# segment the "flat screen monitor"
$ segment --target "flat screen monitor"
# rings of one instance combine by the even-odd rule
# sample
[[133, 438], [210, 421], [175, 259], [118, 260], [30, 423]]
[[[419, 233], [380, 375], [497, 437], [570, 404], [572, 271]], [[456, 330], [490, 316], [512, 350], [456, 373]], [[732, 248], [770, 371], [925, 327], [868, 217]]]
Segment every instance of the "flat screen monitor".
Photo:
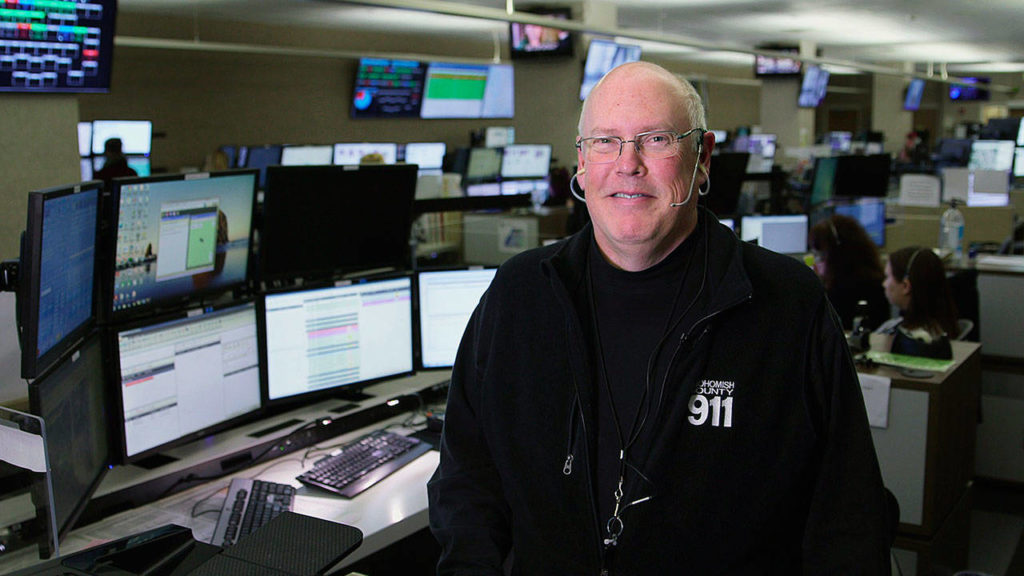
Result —
[[514, 114], [514, 71], [512, 66], [507, 64], [495, 64], [485, 65], [431, 62], [428, 67], [425, 80], [425, 89], [420, 114], [425, 119], [458, 118], [512, 118]]
[[0, 13], [0, 91], [32, 93], [104, 93], [110, 90], [117, 5], [116, 0], [96, 0], [73, 2], [14, 1], [8, 0]]
[[[573, 36], [569, 31], [537, 24], [528, 24], [517, 22], [509, 22], [510, 54], [513, 59], [527, 59], [556, 56], [569, 57], [573, 55]], [[571, 19], [571, 9], [565, 8], [531, 9], [527, 12], [543, 15], [556, 20], [566, 20]]]
[[955, 101], [986, 101], [990, 99], [990, 92], [982, 86], [987, 86], [990, 82], [990, 78], [978, 77], [965, 77], [961, 83], [950, 84], [948, 92], [950, 100]]
[[17, 296], [21, 319], [21, 373], [23, 378], [33, 378], [67, 352], [95, 321], [95, 281], [98, 246], [99, 213], [103, 186], [101, 182], [88, 182], [84, 184], [38, 191], [29, 193], [27, 220], [20, 261], [20, 282]]
[[707, 195], [700, 197], [700, 201], [717, 216], [722, 217], [737, 214], [743, 184], [746, 177], [746, 170], [749, 163], [750, 153], [745, 152], [723, 152], [711, 155], [711, 168], [713, 192]]
[[416, 165], [395, 165], [270, 167], [264, 199], [264, 212], [260, 249], [261, 272], [263, 280], [320, 277], [330, 277], [336, 273], [388, 268], [402, 268], [406, 265], [417, 177]]
[[104, 369], [104, 359], [100, 334], [95, 331], [86, 336], [74, 350], [51, 369], [32, 382], [28, 389], [30, 411], [44, 419], [54, 508], [57, 532], [48, 538], [46, 554], [40, 547], [40, 557], [49, 557], [73, 527], [109, 468], [116, 461], [109, 430], [116, 420], [113, 416]]
[[599, 80], [610, 70], [622, 64], [640, 60], [642, 53], [642, 48], [638, 45], [622, 44], [606, 39], [595, 38], [590, 41], [584, 65], [583, 78], [580, 91], [580, 99], [584, 100]]
[[304, 145], [302, 146], [284, 146], [282, 152], [280, 164], [285, 166], [292, 165], [328, 165], [332, 163], [333, 155], [333, 148], [329, 145]]
[[180, 444], [199, 439], [256, 415], [261, 407], [261, 394], [256, 307], [252, 302], [195, 315], [180, 314], [174, 318], [120, 330], [116, 332], [118, 408], [121, 423], [122, 457], [125, 462], [133, 462]]
[[446, 152], [446, 144], [443, 142], [414, 142], [405, 144], [404, 149], [404, 162], [408, 164], [416, 164], [421, 172], [442, 169]]
[[755, 76], [761, 77], [768, 76], [798, 76], [802, 69], [802, 63], [799, 59], [799, 47], [763, 47], [775, 51], [788, 53], [792, 56], [771, 56], [764, 54], [755, 54]]
[[362, 142], [360, 143], [336, 143], [333, 147], [333, 164], [353, 166], [366, 162], [365, 158], [372, 155], [380, 155], [380, 160], [375, 159], [372, 163], [395, 164], [397, 160], [398, 148], [397, 143], [385, 142]]
[[501, 148], [515, 143], [515, 127], [511, 126], [487, 126], [484, 132], [484, 147], [491, 148]]
[[416, 118], [420, 116], [424, 87], [424, 81], [427, 67], [425, 63], [413, 60], [396, 60], [376, 58], [361, 58], [357, 70], [350, 114], [352, 118]]
[[151, 154], [152, 138], [152, 122], [144, 120], [137, 121], [131, 120], [97, 120], [92, 122], [92, 154], [101, 156], [104, 152], [106, 140], [113, 138], [120, 138], [122, 142], [122, 152], [127, 155], [137, 154], [146, 155]]
[[93, 179], [93, 158], [89, 157], [82, 157], [80, 160], [80, 178], [82, 182], [88, 181]]
[[1019, 147], [1015, 149], [1014, 169], [1013, 173], [1016, 178], [1024, 177], [1024, 147]]
[[1024, 118], [1019, 123], [1017, 136], [1016, 141], [1017, 146], [1024, 147]]
[[834, 181], [833, 193], [835, 197], [887, 197], [889, 190], [892, 160], [889, 154], [877, 154], [873, 155], [849, 155], [837, 157]]
[[92, 152], [92, 122], [79, 122], [77, 126], [78, 142], [80, 157], [84, 157], [91, 156]]
[[333, 287], [267, 294], [264, 298], [263, 321], [266, 376], [265, 398], [268, 406], [342, 394], [381, 379], [409, 374], [413, 371], [412, 283], [410, 275], [402, 277], [361, 281]]
[[910, 80], [906, 93], [903, 105], [903, 109], [909, 111], [915, 111], [919, 109], [921, 102], [925, 85], [925, 79], [915, 78]]
[[846, 131], [832, 131], [827, 134], [827, 141], [832, 152], [837, 152], [841, 153], [850, 152], [851, 148], [852, 148], [853, 136], [852, 132]]
[[244, 155], [240, 155], [239, 162], [239, 166], [246, 168], [258, 170], [258, 177], [257, 184], [259, 188], [264, 188], [266, 181], [266, 171], [269, 166], [280, 164], [283, 151], [283, 146], [279, 145], [267, 145], [263, 146], [251, 146], [247, 147]]
[[941, 163], [945, 166], [967, 166], [970, 158], [970, 151], [973, 140], [969, 139], [942, 139], [939, 144], [937, 154], [935, 159], [936, 163]]
[[524, 144], [507, 146], [503, 149], [500, 173], [502, 178], [542, 178], [547, 176], [550, 170], [551, 152], [551, 145], [541, 144], [530, 145]]
[[784, 254], [798, 254], [807, 252], [808, 222], [808, 216], [805, 214], [794, 215], [743, 216], [740, 224], [741, 240], [751, 242], [773, 251]]
[[745, 145], [744, 150], [750, 153], [746, 173], [767, 173], [771, 172], [776, 153], [777, 134], [751, 134], [745, 138]]
[[835, 185], [836, 173], [839, 161], [837, 157], [815, 157], [810, 200], [810, 206], [818, 206], [831, 200], [835, 195]]
[[256, 170], [235, 170], [229, 171], [114, 180], [112, 227], [116, 233], [110, 269], [104, 278], [108, 283], [106, 310], [116, 320], [135, 315], [151, 315], [164, 311], [177, 310], [200, 297], [241, 287], [248, 279], [249, 250], [256, 194]]
[[473, 182], [488, 181], [496, 180], [500, 176], [503, 161], [502, 150], [494, 148], [470, 148], [465, 171], [464, 180]]
[[1013, 167], [1015, 142], [1011, 140], [976, 140], [972, 142], [968, 168], [972, 170], [994, 170], [1010, 172]]
[[[150, 176], [152, 171], [150, 157], [141, 155], [125, 156], [129, 167], [136, 171], [136, 176]], [[90, 174], [103, 168], [106, 163], [106, 158], [102, 156], [94, 156], [91, 160], [92, 164], [90, 168]]]
[[807, 67], [802, 80], [801, 89], [798, 98], [798, 106], [805, 108], [813, 108], [818, 106], [824, 98], [826, 94], [830, 73], [822, 68], [813, 65]]
[[839, 204], [835, 206], [835, 213], [850, 217], [858, 221], [875, 244], [880, 247], [885, 245], [885, 221], [886, 215], [885, 200], [880, 198], [867, 198], [848, 204]]
[[453, 365], [460, 342], [469, 320], [481, 297], [490, 284], [496, 272], [496, 268], [474, 268], [428, 271], [417, 272], [418, 302], [418, 327], [420, 358], [420, 366], [425, 369], [449, 368]]

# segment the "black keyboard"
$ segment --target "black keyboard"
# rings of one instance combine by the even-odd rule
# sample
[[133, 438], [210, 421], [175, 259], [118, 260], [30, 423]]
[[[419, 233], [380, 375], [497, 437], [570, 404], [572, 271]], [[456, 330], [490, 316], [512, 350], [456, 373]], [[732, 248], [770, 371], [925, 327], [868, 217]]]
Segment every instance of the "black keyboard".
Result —
[[221, 510], [211, 544], [227, 547], [233, 545], [241, 538], [251, 533], [284, 511], [292, 510], [296, 488], [291, 485], [245, 478], [233, 478], [227, 496]]
[[307, 485], [327, 490], [348, 498], [352, 498], [430, 450], [430, 445], [415, 438], [384, 430], [376, 430], [341, 447], [339, 451], [316, 462], [313, 468], [297, 477], [299, 481]]

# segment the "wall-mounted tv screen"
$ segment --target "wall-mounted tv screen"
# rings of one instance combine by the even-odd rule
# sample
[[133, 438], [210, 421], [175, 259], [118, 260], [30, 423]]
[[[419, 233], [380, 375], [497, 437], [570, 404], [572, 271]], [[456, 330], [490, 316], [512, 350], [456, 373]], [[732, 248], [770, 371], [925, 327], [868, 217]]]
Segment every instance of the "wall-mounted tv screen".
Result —
[[580, 92], [580, 99], [584, 100], [597, 82], [610, 70], [622, 64], [640, 60], [643, 51], [639, 45], [620, 44], [610, 40], [595, 38], [589, 44], [585, 61], [583, 77]]
[[59, 1], [46, 1], [8, 0], [0, 11], [0, 91], [37, 93], [107, 93], [110, 88], [117, 0]]
[[510, 118], [514, 116], [514, 77], [513, 66], [506, 64], [492, 64], [488, 65], [432, 62], [428, 67], [424, 83], [425, 87], [420, 114], [425, 119], [460, 118]]
[[355, 80], [351, 111], [351, 118], [380, 118], [419, 117], [423, 94], [426, 63], [412, 60], [396, 60], [373, 58], [361, 58], [359, 64]]
[[799, 49], [794, 47], [765, 47], [765, 49], [769, 49], [776, 52], [791, 53], [792, 57], [784, 56], [772, 56], [761, 54], [755, 55], [755, 76], [798, 76], [802, 70], [802, 62], [798, 59]]
[[986, 101], [990, 99], [990, 92], [983, 86], [987, 86], [990, 82], [990, 78], [978, 77], [964, 77], [962, 83], [950, 84], [948, 93], [951, 101]]
[[903, 105], [903, 109], [909, 111], [915, 111], [919, 109], [921, 102], [925, 85], [925, 79], [914, 78], [909, 83]]
[[817, 66], [808, 66], [803, 77], [800, 93], [798, 97], [798, 106], [805, 108], [813, 108], [818, 106], [824, 98], [826, 94], [830, 73], [822, 68]]
[[[516, 22], [509, 22], [510, 54], [513, 59], [553, 56], [571, 56], [573, 52], [573, 35], [568, 31], [536, 24], [527, 24]], [[543, 15], [555, 19], [567, 20], [571, 18], [571, 8], [538, 8], [527, 11], [530, 13]]]

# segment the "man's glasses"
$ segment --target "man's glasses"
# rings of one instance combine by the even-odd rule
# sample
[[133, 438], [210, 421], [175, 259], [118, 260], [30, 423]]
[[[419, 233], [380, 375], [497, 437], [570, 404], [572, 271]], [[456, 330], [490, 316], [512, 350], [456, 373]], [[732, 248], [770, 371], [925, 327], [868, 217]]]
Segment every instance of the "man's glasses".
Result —
[[698, 134], [701, 139], [706, 131], [700, 128], [694, 128], [683, 133], [678, 133], [670, 131], [653, 131], [636, 134], [633, 139], [625, 140], [616, 136], [598, 136], [579, 139], [576, 143], [576, 148], [582, 150], [586, 163], [600, 164], [614, 162], [620, 157], [623, 145], [627, 143], [633, 143], [637, 154], [646, 159], [663, 159], [673, 156], [677, 151], [676, 144], [694, 133]]

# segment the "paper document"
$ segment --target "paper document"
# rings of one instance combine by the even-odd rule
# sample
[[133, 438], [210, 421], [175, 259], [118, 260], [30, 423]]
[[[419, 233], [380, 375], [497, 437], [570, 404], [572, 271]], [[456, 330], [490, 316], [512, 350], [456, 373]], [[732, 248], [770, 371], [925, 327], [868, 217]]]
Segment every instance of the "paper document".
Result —
[[891, 378], [865, 374], [858, 374], [860, 384], [870, 426], [877, 428], [887, 428], [888, 422], [888, 413], [891, 385]]

